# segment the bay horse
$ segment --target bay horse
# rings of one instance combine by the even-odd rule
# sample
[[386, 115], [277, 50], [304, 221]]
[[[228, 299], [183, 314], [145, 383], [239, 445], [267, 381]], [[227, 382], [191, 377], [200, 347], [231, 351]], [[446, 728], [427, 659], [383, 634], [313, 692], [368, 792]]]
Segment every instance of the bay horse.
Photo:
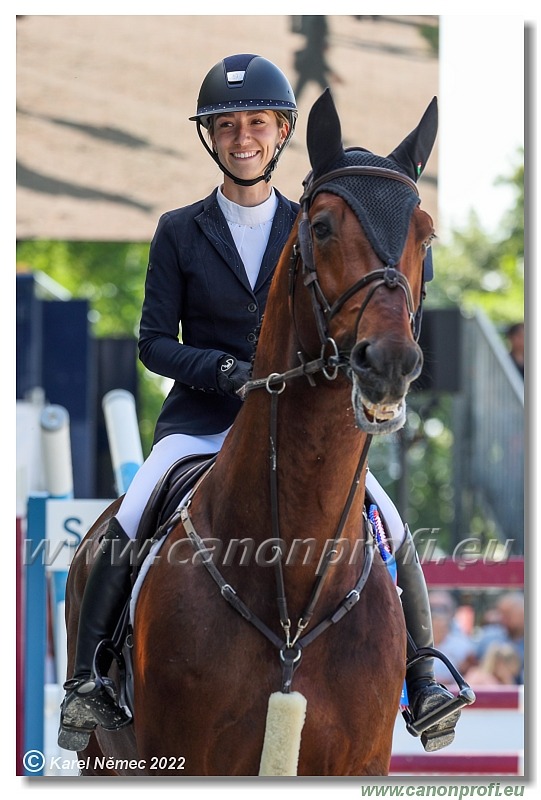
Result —
[[[305, 704], [296, 768], [298, 776], [388, 775], [393, 732], [406, 670], [406, 629], [397, 590], [371, 536], [364, 505], [367, 449], [372, 435], [394, 432], [404, 424], [406, 394], [423, 367], [417, 335], [424, 286], [423, 264], [434, 233], [432, 218], [420, 208], [416, 182], [433, 147], [437, 126], [437, 98], [432, 99], [419, 124], [387, 158], [360, 148], [343, 148], [340, 122], [330, 91], [326, 89], [311, 109], [306, 130], [311, 171], [304, 183], [301, 210], [276, 268], [256, 348], [251, 379], [244, 388], [244, 403], [220, 451], [181, 509], [139, 591], [132, 629], [133, 725], [112, 733], [97, 727], [80, 758], [87, 761], [82, 774], [249, 776], [260, 774], [271, 695], [301, 697]], [[75, 554], [67, 586], [68, 675], [74, 662], [78, 612], [88, 568], [82, 556]], [[117, 499], [88, 532], [87, 539], [97, 541], [119, 504]], [[108, 766], [97, 761], [95, 755], [109, 756]]]

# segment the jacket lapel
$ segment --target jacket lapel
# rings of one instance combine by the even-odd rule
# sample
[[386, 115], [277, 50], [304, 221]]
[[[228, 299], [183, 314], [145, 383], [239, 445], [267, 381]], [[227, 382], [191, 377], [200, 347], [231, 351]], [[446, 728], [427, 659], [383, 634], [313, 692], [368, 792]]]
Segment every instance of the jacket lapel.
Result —
[[208, 240], [245, 288], [252, 294], [252, 290], [244, 266], [236, 248], [227, 222], [216, 200], [217, 189], [211, 195], [204, 200], [204, 210], [194, 219]]
[[245, 288], [253, 295], [266, 282], [273, 273], [295, 220], [297, 214], [288, 201], [275, 189], [278, 199], [278, 205], [271, 229], [269, 239], [255, 286], [252, 291], [244, 266], [236, 248], [228, 225], [216, 199], [217, 190], [204, 200], [204, 210], [194, 218], [208, 240]]
[[261, 266], [254, 289], [255, 293], [263, 285], [274, 271], [290, 233], [296, 217], [296, 214], [289, 203], [281, 196], [279, 192], [275, 189], [279, 202], [273, 222], [266, 250], [263, 257]]

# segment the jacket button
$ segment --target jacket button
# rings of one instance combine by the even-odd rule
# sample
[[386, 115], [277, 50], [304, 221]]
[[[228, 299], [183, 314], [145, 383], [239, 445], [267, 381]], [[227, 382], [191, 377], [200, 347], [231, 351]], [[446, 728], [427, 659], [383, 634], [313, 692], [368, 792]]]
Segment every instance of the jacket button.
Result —
[[255, 333], [252, 332], [246, 337], [248, 342], [252, 343], [256, 341], [257, 338]]
[[252, 313], [256, 312], [258, 307], [256, 303], [251, 303], [247, 306], [247, 310], [251, 313]]

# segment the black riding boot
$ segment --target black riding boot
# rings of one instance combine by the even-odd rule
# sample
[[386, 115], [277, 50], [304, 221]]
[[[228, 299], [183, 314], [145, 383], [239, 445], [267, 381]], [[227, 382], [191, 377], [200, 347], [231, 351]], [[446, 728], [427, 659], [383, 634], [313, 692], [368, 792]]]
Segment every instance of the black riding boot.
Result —
[[[131, 548], [127, 546], [131, 541], [114, 516], [101, 543], [99, 552], [88, 576], [80, 611], [75, 664], [73, 677], [63, 685], [66, 692], [61, 708], [58, 744], [64, 749], [80, 751], [87, 746], [91, 732], [98, 724], [108, 730], [115, 730], [125, 726], [131, 722], [131, 715], [128, 709], [117, 704], [114, 682], [110, 678], [95, 676], [93, 667], [96, 648], [101, 641], [111, 639], [120, 616], [129, 597], [131, 586]], [[112, 655], [101, 666], [105, 674], [111, 665]]]
[[[399, 587], [402, 591], [401, 598], [407, 629], [417, 648], [434, 647], [429, 597], [423, 572], [410, 531], [406, 527], [406, 537], [396, 553], [397, 581]], [[408, 668], [406, 678], [410, 710], [414, 720], [418, 720], [436, 709], [449, 703], [453, 696], [445, 687], [437, 683], [434, 676], [434, 662], [432, 658], [425, 658]], [[455, 733], [454, 729], [460, 715], [460, 710], [452, 710], [449, 716], [445, 717], [421, 734], [421, 741], [426, 752], [438, 750], [448, 745], [453, 741]]]

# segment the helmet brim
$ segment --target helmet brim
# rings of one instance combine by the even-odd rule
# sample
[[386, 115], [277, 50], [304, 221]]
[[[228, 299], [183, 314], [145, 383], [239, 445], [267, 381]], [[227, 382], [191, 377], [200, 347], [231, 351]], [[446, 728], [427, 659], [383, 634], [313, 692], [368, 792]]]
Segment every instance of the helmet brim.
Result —
[[222, 113], [229, 113], [246, 111], [251, 110], [269, 110], [280, 111], [297, 115], [297, 107], [293, 103], [287, 104], [282, 101], [265, 100], [261, 101], [255, 101], [248, 100], [244, 101], [231, 101], [211, 106], [201, 108], [196, 115], [189, 117], [189, 121], [198, 121], [207, 129], [210, 117]]

